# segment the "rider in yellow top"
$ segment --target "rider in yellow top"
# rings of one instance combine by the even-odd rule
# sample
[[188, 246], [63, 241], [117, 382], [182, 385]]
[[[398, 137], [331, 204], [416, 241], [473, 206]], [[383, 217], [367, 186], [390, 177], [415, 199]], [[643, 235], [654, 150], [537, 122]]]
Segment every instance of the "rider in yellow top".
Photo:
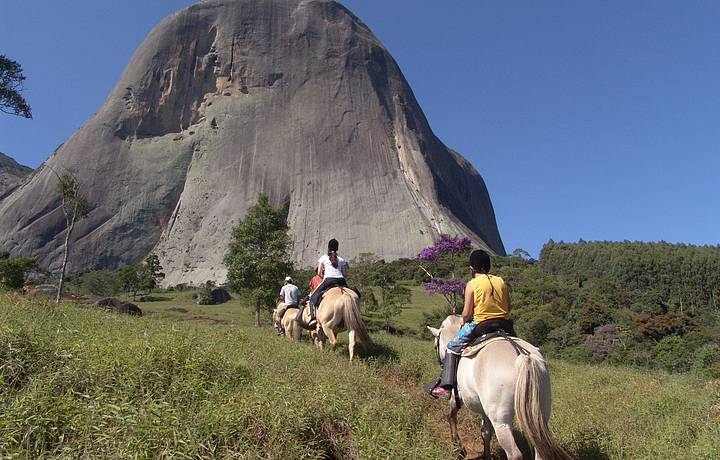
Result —
[[490, 266], [490, 257], [484, 250], [474, 250], [470, 256], [470, 268], [473, 278], [466, 284], [464, 299], [464, 306], [462, 314], [462, 325], [460, 329], [447, 345], [447, 351], [440, 380], [433, 384], [425, 385], [426, 391], [434, 397], [449, 397], [450, 392], [456, 383], [456, 372], [459, 359], [463, 349], [477, 338], [483, 335], [501, 330], [510, 335], [515, 336], [513, 324], [510, 314], [511, 305], [507, 286], [501, 277], [489, 274]]

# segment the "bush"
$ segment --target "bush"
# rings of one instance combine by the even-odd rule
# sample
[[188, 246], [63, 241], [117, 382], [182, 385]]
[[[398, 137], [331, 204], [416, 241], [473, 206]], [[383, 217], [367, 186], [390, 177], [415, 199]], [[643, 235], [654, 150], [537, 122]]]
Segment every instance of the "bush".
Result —
[[212, 293], [213, 287], [206, 285], [198, 290], [195, 294], [194, 298], [197, 298], [197, 305], [210, 305], [214, 304]]
[[692, 351], [688, 349], [688, 345], [683, 338], [675, 335], [665, 337], [656, 344], [655, 350], [656, 367], [664, 369], [670, 372], [685, 372], [689, 370], [692, 362]]
[[0, 289], [16, 290], [22, 288], [25, 280], [25, 276], [28, 271], [35, 267], [35, 260], [23, 257], [10, 257], [8, 253], [4, 252], [0, 252]]
[[715, 379], [720, 379], [720, 344], [716, 343], [710, 343], [702, 346], [695, 351], [692, 366], [692, 371], [695, 373], [708, 378]]
[[104, 297], [113, 297], [122, 291], [122, 282], [118, 273], [106, 270], [88, 272], [82, 275], [79, 280], [80, 289], [84, 292]]

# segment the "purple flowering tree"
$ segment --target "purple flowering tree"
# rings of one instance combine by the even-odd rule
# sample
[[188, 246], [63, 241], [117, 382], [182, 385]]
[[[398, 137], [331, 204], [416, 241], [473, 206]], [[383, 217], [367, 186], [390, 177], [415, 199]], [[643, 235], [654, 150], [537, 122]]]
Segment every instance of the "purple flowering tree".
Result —
[[453, 238], [448, 235], [441, 235], [440, 239], [432, 246], [422, 249], [418, 257], [420, 260], [435, 260], [443, 254], [455, 252], [460, 252], [469, 249], [471, 246], [471, 242], [470, 238], [466, 236]]
[[[456, 314], [462, 311], [462, 303], [464, 296], [465, 282], [460, 279], [456, 279], [453, 275], [446, 279], [435, 277], [421, 265], [421, 269], [427, 274], [430, 280], [425, 286], [426, 291], [430, 294], [438, 294], [443, 296], [449, 305], [449, 309], [452, 314]], [[442, 235], [436, 243], [429, 247], [423, 248], [418, 256], [419, 260], [433, 261], [445, 254], [457, 253], [467, 250], [471, 247], [471, 242], [470, 238], [466, 236], [453, 238], [447, 235]]]
[[598, 361], [603, 361], [606, 357], [612, 353], [618, 343], [617, 332], [615, 324], [605, 324], [594, 329], [594, 334], [586, 337], [585, 345], [592, 354], [594, 359]]
[[449, 305], [451, 313], [456, 314], [462, 311], [462, 301], [466, 284], [463, 280], [452, 278], [447, 279], [437, 278], [432, 278], [430, 282], [425, 283], [425, 289], [430, 294], [439, 294], [443, 296]]

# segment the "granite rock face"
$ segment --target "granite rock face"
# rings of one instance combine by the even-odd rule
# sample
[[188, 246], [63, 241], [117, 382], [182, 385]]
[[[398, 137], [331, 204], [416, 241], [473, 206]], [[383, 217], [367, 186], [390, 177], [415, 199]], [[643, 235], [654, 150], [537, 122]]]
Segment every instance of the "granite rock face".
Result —
[[9, 194], [22, 183], [23, 179], [31, 174], [33, 170], [25, 166], [19, 164], [12, 158], [0, 152], [0, 201], [5, 196]]
[[48, 159], [33, 177], [0, 202], [0, 249], [38, 258], [40, 264], [51, 269], [59, 266], [64, 225], [51, 169], [75, 171], [91, 199], [92, 211], [77, 227], [70, 263], [70, 270], [117, 266], [138, 261], [153, 250], [159, 255], [166, 274], [164, 285], [223, 280], [226, 273], [222, 263], [231, 228], [255, 201], [259, 192], [266, 192], [274, 204], [285, 209], [294, 240], [293, 257], [303, 265], [313, 264], [331, 237], [338, 238], [342, 255], [350, 258], [368, 251], [387, 259], [414, 256], [442, 233], [469, 235], [476, 246], [504, 254], [489, 196], [481, 175], [462, 156], [446, 147], [433, 133], [399, 67], [366, 25], [341, 5], [329, 0], [208, 0], [180, 11], [163, 20], [141, 44], [102, 107]]

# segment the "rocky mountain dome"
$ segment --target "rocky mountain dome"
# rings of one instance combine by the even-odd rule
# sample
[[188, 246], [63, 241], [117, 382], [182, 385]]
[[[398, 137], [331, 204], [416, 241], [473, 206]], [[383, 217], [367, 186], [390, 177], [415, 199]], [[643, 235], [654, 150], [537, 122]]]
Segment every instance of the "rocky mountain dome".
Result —
[[262, 192], [285, 210], [294, 241], [293, 257], [303, 265], [312, 265], [331, 237], [338, 238], [342, 255], [350, 258], [368, 251], [387, 259], [414, 256], [442, 233], [470, 236], [476, 246], [504, 254], [488, 192], [479, 173], [459, 154], [448, 148], [435, 136], [397, 64], [365, 24], [337, 2], [325, 0], [207, 0], [171, 15], [154, 28], [136, 51], [117, 84], [98, 111], [58, 149], [30, 179], [0, 202], [0, 249], [37, 258], [41, 265], [53, 269], [60, 265], [64, 222], [55, 188], [55, 171], [70, 170], [78, 176], [93, 205], [89, 216], [77, 225], [69, 269], [74, 270], [119, 266], [140, 260], [153, 250], [159, 255], [169, 284], [225, 279], [223, 260], [231, 229]]

